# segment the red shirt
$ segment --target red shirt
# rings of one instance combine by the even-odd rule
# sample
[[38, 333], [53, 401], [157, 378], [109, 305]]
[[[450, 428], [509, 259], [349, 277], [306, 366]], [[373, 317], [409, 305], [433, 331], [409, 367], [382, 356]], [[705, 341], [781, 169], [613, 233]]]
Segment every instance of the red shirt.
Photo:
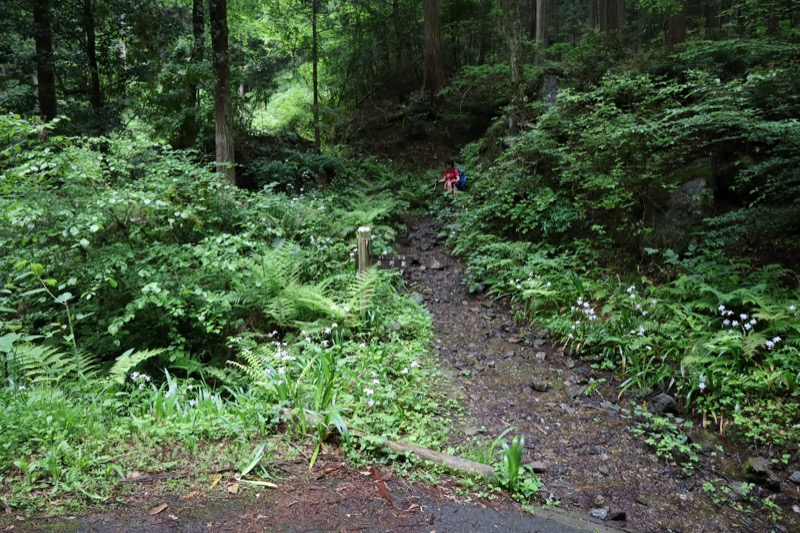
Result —
[[449, 183], [455, 183], [461, 180], [457, 170], [454, 168], [452, 169], [445, 170], [444, 175], [444, 179]]

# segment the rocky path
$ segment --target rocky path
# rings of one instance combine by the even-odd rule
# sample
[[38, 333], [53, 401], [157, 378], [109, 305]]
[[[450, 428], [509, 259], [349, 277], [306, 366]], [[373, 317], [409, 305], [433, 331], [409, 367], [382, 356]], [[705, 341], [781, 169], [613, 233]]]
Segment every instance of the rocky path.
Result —
[[463, 284], [464, 266], [450, 255], [437, 234], [442, 229], [430, 220], [410, 220], [397, 252], [406, 257], [409, 267], [404, 273], [411, 291], [426, 304], [434, 319], [437, 336], [435, 348], [443, 370], [456, 384], [455, 392], [469, 416], [453, 436], [453, 444], [462, 444], [473, 438], [493, 439], [512, 425], [515, 429], [508, 436], [522, 434], [526, 436], [526, 459], [536, 464], [545, 487], [542, 496], [562, 508], [598, 517], [636, 531], [728, 532], [733, 531], [799, 531], [797, 488], [784, 481], [783, 492], [773, 492], [758, 486], [749, 494], [760, 502], [767, 497], [778, 503], [777, 509], [769, 510], [762, 503], [752, 504], [740, 497], [741, 482], [736, 480], [748, 456], [732, 452], [720, 452], [715, 447], [720, 444], [710, 431], [694, 436], [705, 445], [697, 468], [687, 476], [679, 466], [660, 458], [629, 430], [633, 426], [628, 403], [618, 403], [614, 376], [594, 370], [590, 365], [568, 356], [533, 327], [517, 325], [506, 307], [486, 297], [470, 295]]

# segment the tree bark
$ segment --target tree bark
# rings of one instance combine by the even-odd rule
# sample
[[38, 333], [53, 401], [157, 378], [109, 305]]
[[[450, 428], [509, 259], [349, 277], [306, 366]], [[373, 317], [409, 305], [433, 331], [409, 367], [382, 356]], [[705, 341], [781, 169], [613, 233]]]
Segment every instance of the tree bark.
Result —
[[172, 145], [177, 148], [188, 148], [195, 143], [199, 130], [198, 112], [197, 107], [199, 100], [199, 87], [197, 81], [199, 66], [204, 57], [205, 43], [205, 4], [205, 0], [192, 0], [192, 25], [193, 43], [189, 60], [189, 82], [187, 88], [188, 105], [183, 117], [179, 137]]
[[397, 90], [397, 96], [400, 103], [404, 102], [406, 97], [405, 89], [405, 85], [401, 80], [400, 74], [404, 68], [403, 64], [404, 60], [404, 42], [402, 32], [402, 21], [400, 15], [399, 4], [399, 0], [393, 0], [392, 5], [392, 14], [395, 36], [395, 75], [396, 81], [395, 86]]
[[39, 106], [39, 112], [42, 120], [49, 121], [57, 116], [57, 105], [52, 33], [51, 22], [51, 9], [50, 0], [35, 0], [33, 5], [34, 33], [36, 52], [37, 82], [37, 94]]
[[502, 0], [503, 21], [509, 52], [509, 63], [513, 93], [512, 100], [515, 101], [521, 98], [524, 89], [523, 78], [523, 69], [521, 53], [521, 25], [519, 4], [519, 0]]
[[231, 184], [236, 184], [236, 177], [234, 165], [234, 145], [232, 127], [232, 119], [227, 20], [227, 0], [210, 0], [210, 26], [212, 46], [214, 82], [215, 139], [217, 172], [225, 177]]
[[713, 39], [718, 35], [721, 28], [719, 0], [709, 0], [706, 5], [705, 10], [705, 35], [706, 39]]
[[316, 151], [320, 153], [321, 145], [319, 106], [318, 66], [319, 61], [317, 19], [319, 6], [317, 0], [312, 0], [312, 74], [313, 96], [313, 114], [314, 136], [314, 143]]
[[664, 37], [664, 41], [667, 46], [671, 48], [685, 41], [687, 34], [687, 20], [686, 13], [688, 9], [688, 0], [682, 0], [680, 10], [672, 14], [668, 21]]
[[546, 0], [536, 0], [536, 32], [535, 39], [541, 48], [545, 46], [546, 32], [547, 27], [546, 23], [547, 11]]
[[89, 97], [91, 105], [94, 110], [100, 110], [103, 106], [103, 102], [102, 91], [99, 76], [99, 72], [96, 49], [96, 41], [95, 26], [93, 4], [92, 0], [84, 0], [83, 5], [83, 16], [84, 30], [86, 38], [86, 51], [90, 75]]
[[[204, 58], [205, 34], [205, 19], [204, 0], [193, 0], [192, 15], [193, 45], [190, 58], [191, 65], [195, 66], [201, 62]], [[198, 102], [198, 87], [197, 83], [193, 81], [189, 87], [189, 100], [190, 106], [195, 107]]]
[[599, 13], [600, 27], [601, 31], [614, 40], [620, 39], [624, 25], [624, 0], [599, 0]]
[[529, 39], [534, 42], [536, 39], [537, 17], [536, 15], [537, 5], [537, 0], [529, 0], [529, 9], [530, 13], [529, 20]]
[[439, 5], [438, 0], [424, 0], [424, 34], [425, 40], [424, 53], [425, 67], [424, 90], [432, 96], [437, 94], [445, 85], [445, 75], [442, 46]]

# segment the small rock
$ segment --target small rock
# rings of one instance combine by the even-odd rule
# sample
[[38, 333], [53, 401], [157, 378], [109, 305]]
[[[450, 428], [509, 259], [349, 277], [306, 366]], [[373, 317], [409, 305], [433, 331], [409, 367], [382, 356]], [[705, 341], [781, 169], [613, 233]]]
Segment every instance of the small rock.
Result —
[[569, 413], [574, 413], [575, 411], [576, 410], [567, 404], [563, 403], [562, 403], [558, 405], [560, 406], [560, 408]]
[[757, 484], [765, 487], [771, 490], [780, 490], [780, 479], [771, 468], [771, 463], [766, 459], [762, 457], [750, 457], [744, 467], [744, 475], [751, 481]]
[[789, 477], [789, 481], [797, 485], [800, 485], [800, 471], [796, 471]]
[[508, 338], [508, 342], [514, 344], [518, 344], [522, 343], [524, 339], [522, 337], [518, 336], [512, 336]]
[[468, 427], [463, 430], [464, 434], [468, 437], [471, 437], [476, 435], [480, 433], [480, 429], [475, 427]]
[[444, 268], [442, 264], [439, 261], [435, 260], [434, 261], [430, 266], [431, 269], [434, 270], [440, 270]]
[[463, 305], [461, 306], [468, 306], [469, 304], [470, 303], [466, 300], [462, 300], [461, 304]]
[[795, 513], [800, 514], [800, 505], [796, 505], [796, 504], [792, 506], [792, 509]]
[[602, 401], [600, 404], [600, 407], [609, 410], [616, 412], [620, 412], [621, 411], [620, 407], [616, 405], [606, 401]]
[[610, 475], [610, 473], [608, 467], [609, 466], [602, 464], [604, 465], [600, 465], [598, 469], [599, 473], [606, 477]]
[[598, 519], [602, 520], [606, 520], [608, 516], [609, 513], [607, 508], [595, 508], [590, 511], [591, 516]]
[[635, 501], [637, 503], [644, 506], [648, 506], [650, 502], [648, 498], [641, 494], [640, 494], [636, 496]]
[[547, 381], [539, 378], [535, 378], [529, 386], [535, 391], [540, 392], [545, 392], [549, 389], [549, 385]]
[[542, 473], [546, 471], [546, 466], [544, 462], [542, 461], [533, 461], [529, 463], [529, 465], [534, 472], [537, 473]]
[[576, 362], [572, 359], [571, 358], [567, 358], [565, 362], [565, 366], [569, 369], [571, 369], [575, 367], [576, 366]]
[[584, 394], [588, 387], [584, 385], [579, 385], [575, 386], [569, 388], [567, 392], [569, 397], [572, 399], [576, 398]]
[[610, 509], [608, 513], [608, 520], [615, 521], [622, 521], [627, 519], [626, 512], [618, 509]]
[[541, 351], [536, 353], [534, 357], [537, 362], [545, 362], [547, 356], [546, 352]]
[[427, 287], [422, 290], [422, 294], [425, 295], [430, 296], [434, 294], [434, 292], [432, 288]]
[[685, 493], [682, 493], [678, 495], [679, 500], [682, 502], [693, 502], [694, 498], [690, 495]]
[[508, 359], [511, 358], [512, 358], [516, 355], [515, 351], [511, 350], [504, 353], [504, 357]]
[[697, 444], [702, 452], [709, 452], [714, 451], [720, 442], [716, 435], [711, 432], [706, 430], [701, 427], [694, 427], [685, 432], [692, 443]]
[[545, 339], [537, 338], [532, 343], [534, 347], [538, 348], [545, 344], [546, 342], [546, 340]]
[[487, 368], [494, 368], [496, 364], [494, 360], [487, 362], [486, 365]]
[[677, 414], [678, 410], [677, 404], [672, 397], [664, 393], [661, 393], [657, 395], [649, 402], [647, 407], [649, 412], [657, 415], [661, 415], [668, 413]]

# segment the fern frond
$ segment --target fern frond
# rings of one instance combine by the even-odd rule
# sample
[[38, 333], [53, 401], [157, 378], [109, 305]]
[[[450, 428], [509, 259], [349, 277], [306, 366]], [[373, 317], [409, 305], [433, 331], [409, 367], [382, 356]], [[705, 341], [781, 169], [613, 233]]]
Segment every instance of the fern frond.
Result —
[[373, 268], [367, 270], [356, 277], [347, 288], [347, 304], [354, 314], [359, 314], [365, 311], [371, 307], [376, 288], [381, 278], [381, 272], [377, 269]]
[[125, 382], [131, 370], [139, 364], [164, 352], [164, 348], [135, 351], [133, 349], [128, 350], [119, 357], [109, 371], [108, 378], [112, 381], [120, 385]]
[[57, 383], [74, 371], [74, 367], [69, 356], [54, 346], [27, 344], [14, 345], [13, 355], [8, 356], [7, 366], [11, 375], [16, 375], [23, 380], [34, 383]]

